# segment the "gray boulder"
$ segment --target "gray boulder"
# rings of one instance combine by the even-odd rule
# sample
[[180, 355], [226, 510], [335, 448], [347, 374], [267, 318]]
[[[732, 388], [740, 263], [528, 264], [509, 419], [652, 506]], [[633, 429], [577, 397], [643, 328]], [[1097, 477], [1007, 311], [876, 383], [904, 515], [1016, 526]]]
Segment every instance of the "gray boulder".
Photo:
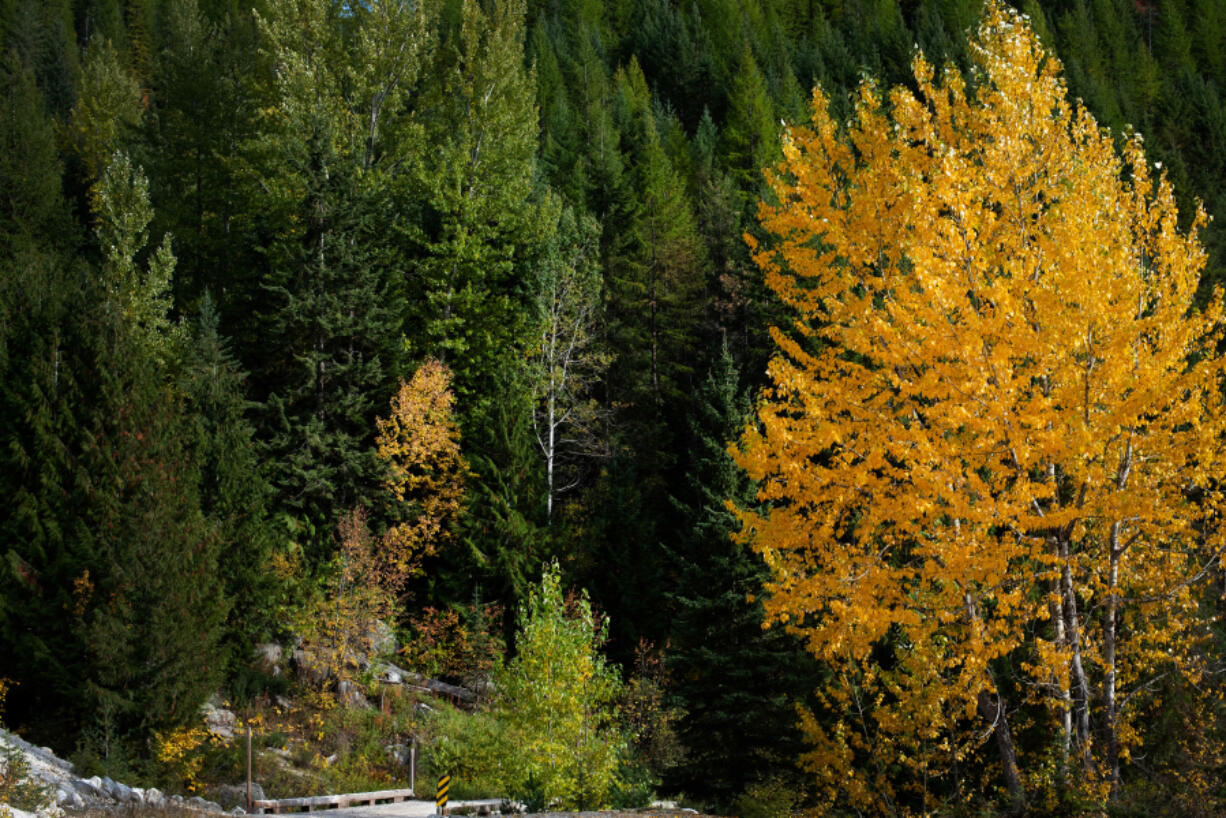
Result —
[[136, 803], [136, 798], [131, 788], [120, 782], [112, 782], [109, 790], [114, 798], [121, 804]]
[[165, 796], [158, 788], [149, 788], [145, 793], [145, 803], [150, 806], [156, 807], [164, 804], [166, 800]]
[[109, 793], [101, 787], [101, 779], [96, 776], [87, 779], [73, 779], [72, 784], [77, 791], [82, 795], [94, 799], [104, 799], [109, 800], [111, 797]]
[[[247, 788], [245, 783], [241, 784], [223, 785], [211, 789], [208, 795], [225, 809], [246, 806]], [[261, 786], [253, 781], [251, 791], [253, 800], [264, 800], [265, 796]]]
[[225, 740], [233, 739], [237, 723], [237, 717], [235, 713], [221, 706], [212, 699], [201, 706], [200, 711], [204, 719], [206, 728], [211, 733]]
[[281, 665], [284, 654], [282, 646], [275, 643], [261, 643], [256, 645], [254, 649], [255, 656], [254, 667], [261, 672], [274, 676], [279, 676], [282, 671]]
[[81, 795], [75, 788], [65, 787], [61, 786], [57, 791], [56, 804], [61, 807], [72, 809], [83, 809], [86, 805], [84, 800]]

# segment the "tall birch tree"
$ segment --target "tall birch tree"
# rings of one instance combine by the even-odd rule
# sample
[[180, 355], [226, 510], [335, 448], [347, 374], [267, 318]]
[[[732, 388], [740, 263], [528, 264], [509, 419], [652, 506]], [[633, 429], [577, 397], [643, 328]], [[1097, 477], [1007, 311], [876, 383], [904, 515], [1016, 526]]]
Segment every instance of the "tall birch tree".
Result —
[[577, 216], [569, 207], [561, 212], [554, 239], [539, 270], [534, 299], [537, 318], [537, 346], [532, 355], [533, 430], [545, 461], [547, 488], [547, 516], [551, 520], [556, 496], [579, 485], [578, 461], [598, 453], [604, 445], [598, 425], [603, 413], [591, 392], [611, 360], [596, 335], [601, 315], [602, 282], [597, 262], [599, 225], [589, 217]]

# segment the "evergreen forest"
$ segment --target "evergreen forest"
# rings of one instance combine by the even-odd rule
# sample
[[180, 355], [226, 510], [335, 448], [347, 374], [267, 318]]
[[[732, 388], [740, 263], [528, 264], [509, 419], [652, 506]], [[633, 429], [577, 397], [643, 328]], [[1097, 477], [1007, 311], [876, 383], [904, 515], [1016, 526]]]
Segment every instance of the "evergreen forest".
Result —
[[[286, 677], [252, 660], [258, 644], [318, 660], [316, 704], [375, 681], [352, 657], [392, 636], [394, 665], [477, 694], [477, 704], [413, 728], [424, 746], [444, 734], [491, 759], [500, 728], [532, 740], [551, 719], [592, 720], [621, 738], [584, 749], [573, 777], [542, 766], [499, 785], [581, 808], [670, 796], [723, 815], [1222, 814], [1226, 809], [1226, 573], [1217, 532], [1225, 439], [1217, 291], [1226, 281], [1226, 0], [1030, 0], [1007, 7], [971, 0], [0, 0], [0, 719], [14, 731], [96, 772], [158, 780], [155, 765], [216, 694], [247, 714], [291, 693]], [[1073, 124], [1079, 103], [1103, 131], [1076, 131], [1080, 153], [1023, 220], [1143, 211], [1133, 232], [1111, 233], [1097, 216], [1048, 247], [1047, 259], [1135, 243], [1147, 276], [1192, 271], [1135, 310], [1148, 324], [1109, 350], [1177, 343], [1170, 363], [1119, 375], [1166, 391], [1104, 426], [1162, 438], [1161, 453], [1187, 452], [1153, 483], [1166, 505], [1094, 534], [1124, 501], [1098, 506], [1074, 467], [1013, 453], [1010, 478], [991, 483], [1007, 449], [957, 423], [915, 445], [968, 479], [974, 503], [941, 494], [953, 479], [884, 444], [879, 457], [850, 419], [884, 392], [914, 403], [881, 433], [910, 441], [975, 373], [934, 384], [939, 364], [986, 349], [988, 340], [917, 362], [884, 352], [928, 336], [900, 334], [902, 307], [928, 315], [872, 276], [923, 269], [924, 254], [855, 208], [894, 201], [874, 168], [923, 166], [907, 185], [940, 177], [905, 94], [928, 100], [969, 156], [1011, 131], [974, 131], [993, 90], [1058, 118], [1063, 103], [993, 74], [1010, 24], [1057, 68]], [[1053, 286], [1016, 389], [1032, 391], [1060, 303], [1116, 302], [1107, 251]], [[1023, 355], [1023, 321], [986, 329], [1010, 301], [1001, 277], [951, 288], [943, 309]], [[948, 578], [956, 557], [920, 546], [977, 524], [984, 538], [966, 560], [1037, 579], [1013, 588]], [[1003, 271], [1038, 244], [993, 239], [976, 257]], [[1087, 338], [1071, 357], [1085, 366], [1085, 424], [1091, 424], [1090, 372], [1110, 356]], [[802, 273], [806, 260], [872, 272], [844, 286]], [[1120, 492], [1132, 473], [1132, 442], [1102, 451]], [[1109, 560], [1078, 588], [1075, 558], [1102, 540]], [[966, 227], [951, 197], [909, 216]], [[1026, 484], [1041, 525], [1001, 509]], [[1065, 627], [1085, 625], [1086, 672]], [[889, 570], [895, 584], [840, 590]], [[992, 495], [996, 517], [960, 511]], [[978, 237], [1011, 212], [995, 201]], [[1115, 579], [1140, 563], [1153, 568], [1133, 585]], [[996, 178], [980, 157], [964, 178]], [[1066, 160], [1055, 142], [1043, 155], [1050, 169]], [[849, 577], [807, 581], [837, 563]], [[850, 487], [838, 466], [872, 475]]]

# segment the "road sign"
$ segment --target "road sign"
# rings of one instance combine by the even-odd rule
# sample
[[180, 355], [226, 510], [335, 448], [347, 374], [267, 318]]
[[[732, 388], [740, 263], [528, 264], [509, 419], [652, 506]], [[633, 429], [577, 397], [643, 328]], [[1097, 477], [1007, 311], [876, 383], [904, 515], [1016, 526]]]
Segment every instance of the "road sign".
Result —
[[450, 775], [441, 775], [438, 781], [436, 796], [437, 815], [445, 815], [451, 779]]

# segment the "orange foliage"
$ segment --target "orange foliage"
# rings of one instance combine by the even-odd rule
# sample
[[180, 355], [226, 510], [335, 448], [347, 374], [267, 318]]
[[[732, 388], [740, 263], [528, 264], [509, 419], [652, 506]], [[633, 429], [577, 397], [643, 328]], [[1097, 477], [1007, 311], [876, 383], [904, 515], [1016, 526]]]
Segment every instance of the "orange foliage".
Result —
[[365, 510], [356, 507], [343, 516], [338, 527], [340, 544], [335, 571], [326, 597], [304, 611], [298, 629], [303, 640], [303, 656], [301, 663], [308, 677], [322, 685], [354, 678], [379, 647], [391, 622], [396, 620], [395, 592], [399, 585], [399, 576], [389, 572], [389, 566], [378, 550], [369, 530]]
[[401, 650], [408, 667], [431, 677], [453, 680], [479, 692], [484, 690], [495, 668], [501, 663], [503, 651], [500, 630], [504, 610], [496, 603], [474, 604], [461, 611], [428, 607], [411, 617], [409, 624], [413, 636]]
[[403, 581], [421, 573], [423, 559], [436, 553], [452, 536], [451, 527], [460, 514], [467, 465], [460, 452], [459, 431], [453, 416], [454, 397], [450, 389], [451, 375], [446, 366], [434, 359], [426, 359], [407, 384], [403, 382], [391, 402], [389, 418], [376, 420], [378, 455], [387, 463], [388, 473], [384, 485], [397, 507], [392, 511], [399, 521], [390, 527], [383, 539], [384, 552], [392, 573]]
[[[1139, 136], [1124, 139], [1123, 155], [1084, 108], [1068, 103], [1058, 61], [1045, 53], [1024, 18], [991, 1], [973, 48], [980, 76], [973, 92], [953, 69], [938, 83], [921, 55], [913, 62], [917, 93], [862, 84], [851, 122], [835, 123], [820, 89], [814, 92], [812, 126], [789, 129], [779, 172], [770, 176], [777, 203], [759, 210], [770, 243], [753, 249], [769, 286], [798, 316], [793, 332], [772, 331], [780, 352], [769, 368], [774, 384], [734, 456], [760, 485], [764, 511], [741, 510], [744, 535], [772, 569], [765, 604], [770, 617], [798, 634], [831, 671], [832, 683], [818, 693], [827, 710], [804, 719], [815, 749], [806, 760], [828, 797], [872, 810], [897, 809], [900, 797], [929, 810], [928, 787], [993, 736], [1014, 800], [1059, 780], [1102, 800], [1119, 791], [1120, 771], [1143, 739], [1136, 717], [1157, 680], [1171, 675], [1199, 685], [1194, 586], [1222, 546], [1215, 522], [1223, 500], [1213, 480], [1225, 466], [1221, 360], [1213, 358], [1223, 306], [1192, 307], [1205, 254], [1195, 236], [1206, 217], [1198, 211], [1189, 233], [1179, 233], [1171, 185], [1147, 166]], [[1038, 728], [1050, 736], [1043, 749], [1017, 759], [1006, 732], [1018, 705], [997, 681], [1008, 656]]]

